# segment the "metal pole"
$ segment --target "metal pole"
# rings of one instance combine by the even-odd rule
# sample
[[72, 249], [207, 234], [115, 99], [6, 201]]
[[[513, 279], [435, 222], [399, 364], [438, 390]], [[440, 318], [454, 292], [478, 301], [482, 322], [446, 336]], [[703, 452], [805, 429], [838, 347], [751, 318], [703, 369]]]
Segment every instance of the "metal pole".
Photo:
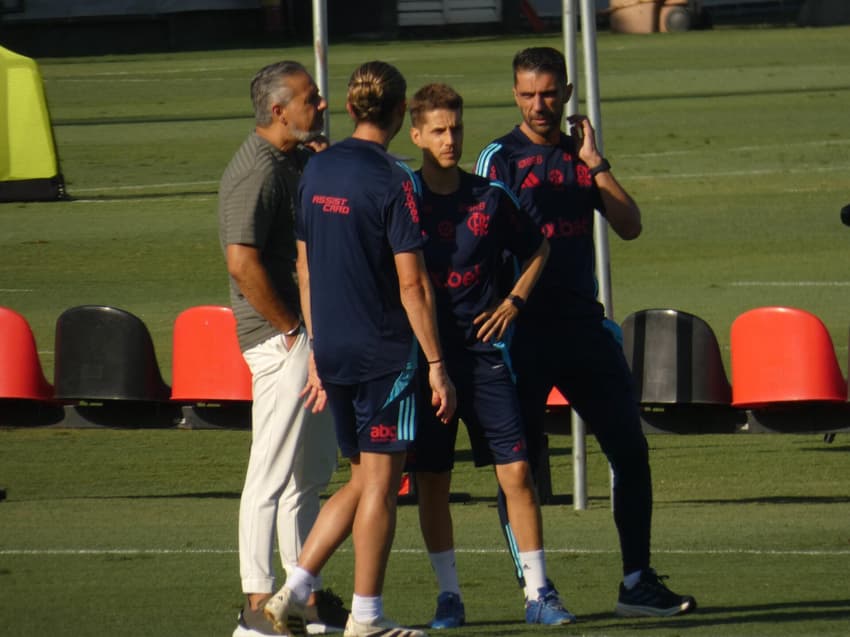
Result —
[[[596, 17], [594, 0], [582, 0], [582, 29], [585, 63], [585, 72], [588, 89], [587, 93], [588, 115], [596, 133], [596, 142], [600, 153], [604, 153], [598, 72], [598, 63], [596, 43]], [[599, 287], [598, 298], [604, 307], [606, 317], [613, 318], [613, 304], [611, 284], [607, 220], [597, 211], [595, 217], [594, 241], [596, 253], [596, 273]], [[609, 490], [612, 510], [614, 506], [613, 490], [614, 486], [613, 471], [609, 464]]]
[[[603, 153], [603, 141], [598, 74], [598, 65], [596, 45], [596, 17], [594, 0], [582, 0], [582, 34], [584, 49], [585, 71], [587, 87], [587, 113], [596, 132], [596, 141], [599, 152]], [[594, 238], [596, 253], [596, 271], [599, 288], [598, 297], [605, 309], [606, 316], [611, 318], [613, 314], [608, 243], [608, 224], [604, 217], [597, 212], [595, 222], [595, 231]]]
[[578, 112], [579, 92], [577, 30], [577, 0], [562, 0], [563, 12], [562, 23], [564, 42], [564, 49], [567, 67], [568, 80], [573, 84], [573, 92], [567, 104], [566, 112], [568, 116]]
[[[321, 95], [329, 102], [328, 87], [327, 58], [327, 45], [328, 41], [327, 28], [327, 5], [326, 0], [313, 0], [313, 8], [312, 12], [315, 64], [315, 79]], [[326, 138], [330, 139], [330, 108], [324, 112], [324, 121], [323, 132]]]
[[[568, 78], [573, 85], [573, 91], [566, 109], [567, 115], [578, 113], [579, 93], [577, 43], [577, 0], [563, 0], [562, 4], [563, 8], [562, 25], [564, 36], [564, 47]], [[571, 408], [571, 426], [573, 473], [573, 504], [575, 510], [587, 510], [586, 437], [586, 427], [584, 422], [575, 410]]]

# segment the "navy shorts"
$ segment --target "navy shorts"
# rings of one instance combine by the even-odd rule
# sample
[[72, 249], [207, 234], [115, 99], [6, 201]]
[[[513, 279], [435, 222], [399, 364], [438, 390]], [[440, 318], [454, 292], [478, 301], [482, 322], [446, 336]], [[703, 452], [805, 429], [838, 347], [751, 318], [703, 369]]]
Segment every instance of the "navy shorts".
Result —
[[393, 453], [406, 451], [413, 442], [417, 430], [418, 372], [415, 366], [402, 371], [353, 385], [342, 385], [322, 382], [327, 394], [329, 406], [334, 419], [338, 445], [343, 456], [349, 458], [355, 456], [362, 451], [377, 453]]
[[482, 352], [458, 351], [447, 358], [447, 371], [456, 388], [458, 401], [456, 415], [450, 423], [445, 424], [438, 420], [430, 403], [430, 392], [423, 391], [419, 430], [408, 460], [407, 470], [439, 473], [451, 470], [454, 464], [454, 453], [459, 419], [463, 420], [469, 433], [475, 465], [504, 464], [526, 460], [527, 453], [516, 389], [507, 357], [500, 352]]

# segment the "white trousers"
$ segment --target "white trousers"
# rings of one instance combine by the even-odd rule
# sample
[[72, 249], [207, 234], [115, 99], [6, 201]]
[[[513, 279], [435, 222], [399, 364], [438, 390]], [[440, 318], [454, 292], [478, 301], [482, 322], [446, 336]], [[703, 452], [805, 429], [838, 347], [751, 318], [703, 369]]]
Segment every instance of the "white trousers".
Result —
[[336, 467], [337, 447], [332, 418], [327, 410], [315, 416], [306, 410], [299, 395], [306, 382], [310, 348], [305, 330], [302, 329], [291, 349], [287, 352], [282, 335], [275, 336], [243, 353], [252, 374], [253, 403], [252, 412], [252, 441], [245, 482], [241, 497], [239, 515], [239, 553], [243, 593], [269, 593], [275, 590], [273, 554], [276, 533], [283, 567], [287, 573], [297, 562], [303, 544], [319, 512], [320, 497]]

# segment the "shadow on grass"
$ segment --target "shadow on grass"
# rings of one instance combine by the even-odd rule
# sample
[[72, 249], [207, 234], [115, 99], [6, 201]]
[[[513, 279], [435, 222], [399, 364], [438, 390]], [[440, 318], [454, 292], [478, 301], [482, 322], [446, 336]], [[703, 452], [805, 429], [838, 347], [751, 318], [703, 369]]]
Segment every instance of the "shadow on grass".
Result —
[[611, 627], [644, 631], [679, 628], [684, 629], [705, 626], [743, 625], [749, 623], [766, 623], [775, 624], [784, 623], [850, 619], [850, 599], [838, 600], [807, 601], [731, 606], [719, 606], [699, 607], [691, 614], [667, 618], [645, 618], [632, 620], [614, 617], [608, 613], [579, 616], [580, 623], [587, 622], [609, 623]]

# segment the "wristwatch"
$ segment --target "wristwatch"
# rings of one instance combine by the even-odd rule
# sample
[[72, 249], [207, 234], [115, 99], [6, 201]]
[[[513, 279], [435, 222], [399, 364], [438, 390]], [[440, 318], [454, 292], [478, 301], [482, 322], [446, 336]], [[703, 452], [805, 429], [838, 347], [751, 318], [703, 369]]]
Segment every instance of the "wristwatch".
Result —
[[596, 166], [590, 169], [590, 176], [594, 177], [602, 172], [606, 172], [611, 170], [611, 166], [607, 159], [602, 158], [601, 162]]
[[519, 296], [515, 294], [509, 294], [508, 298], [511, 302], [518, 310], [522, 310], [525, 305], [525, 300]]

